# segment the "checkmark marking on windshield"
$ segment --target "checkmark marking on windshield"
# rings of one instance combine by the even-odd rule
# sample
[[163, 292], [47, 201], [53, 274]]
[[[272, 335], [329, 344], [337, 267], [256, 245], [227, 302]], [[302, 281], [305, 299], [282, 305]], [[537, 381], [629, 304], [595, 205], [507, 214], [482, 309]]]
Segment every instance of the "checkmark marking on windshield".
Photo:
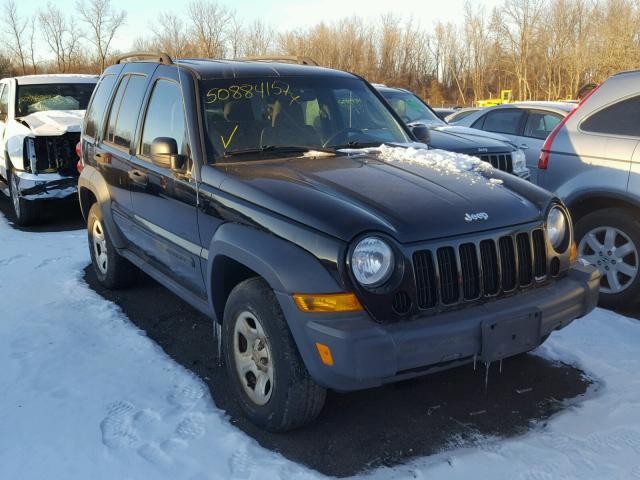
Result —
[[232, 139], [238, 128], [238, 125], [236, 125], [234, 129], [230, 135], [228, 141], [225, 142], [225, 141], [222, 135], [220, 137], [224, 148], [227, 149], [232, 140]]

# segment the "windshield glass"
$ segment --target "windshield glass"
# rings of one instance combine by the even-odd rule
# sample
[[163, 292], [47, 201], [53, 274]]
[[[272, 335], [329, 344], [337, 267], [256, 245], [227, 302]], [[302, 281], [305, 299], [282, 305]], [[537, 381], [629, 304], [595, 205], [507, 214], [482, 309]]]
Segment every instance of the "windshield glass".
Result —
[[357, 79], [313, 76], [298, 77], [222, 79], [201, 81], [201, 89], [204, 123], [210, 153], [215, 157], [251, 150], [258, 150], [276, 146], [297, 146], [311, 148], [339, 148], [372, 146], [384, 143], [404, 143], [412, 141], [384, 104], [371, 91], [364, 82]]
[[87, 106], [92, 93], [95, 87], [95, 83], [74, 83], [70, 84], [47, 84], [19, 85], [17, 89], [17, 95], [16, 116], [24, 116], [35, 112], [51, 110], [85, 110]]
[[432, 126], [441, 126], [447, 124], [441, 119], [418, 98], [413, 94], [408, 92], [397, 90], [383, 90], [381, 93], [400, 117], [408, 124], [413, 123], [420, 123]]

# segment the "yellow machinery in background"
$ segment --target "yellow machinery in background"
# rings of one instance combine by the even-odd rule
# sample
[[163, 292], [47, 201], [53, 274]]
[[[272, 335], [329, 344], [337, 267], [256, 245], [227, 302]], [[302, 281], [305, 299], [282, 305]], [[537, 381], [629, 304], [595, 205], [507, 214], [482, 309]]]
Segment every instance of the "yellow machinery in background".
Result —
[[499, 98], [495, 98], [480, 100], [475, 101], [477, 107], [487, 107], [499, 105], [507, 103], [511, 103], [513, 101], [512, 90], [501, 90], [500, 96]]

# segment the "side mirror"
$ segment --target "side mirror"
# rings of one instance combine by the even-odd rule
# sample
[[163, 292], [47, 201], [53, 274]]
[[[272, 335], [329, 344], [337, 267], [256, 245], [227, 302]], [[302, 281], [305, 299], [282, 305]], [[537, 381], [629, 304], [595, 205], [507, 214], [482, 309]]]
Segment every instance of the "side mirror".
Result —
[[178, 153], [178, 147], [175, 139], [167, 137], [158, 137], [153, 140], [150, 149], [150, 156], [153, 163], [158, 166], [170, 169], [173, 171], [182, 171], [184, 168], [184, 157]]
[[430, 144], [431, 141], [430, 130], [426, 125], [422, 124], [415, 124], [411, 126], [410, 125], [410, 129], [415, 138], [420, 142], [427, 144]]

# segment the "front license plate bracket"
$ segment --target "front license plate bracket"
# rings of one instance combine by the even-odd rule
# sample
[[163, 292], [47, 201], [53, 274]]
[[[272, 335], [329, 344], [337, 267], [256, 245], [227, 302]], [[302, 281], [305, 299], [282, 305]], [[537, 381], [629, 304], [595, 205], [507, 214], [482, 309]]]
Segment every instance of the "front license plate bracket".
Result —
[[541, 324], [541, 312], [535, 311], [504, 320], [486, 320], [481, 324], [482, 332], [482, 344], [481, 361], [488, 363], [501, 360], [505, 358], [529, 351], [539, 345], [541, 336], [540, 332]]

